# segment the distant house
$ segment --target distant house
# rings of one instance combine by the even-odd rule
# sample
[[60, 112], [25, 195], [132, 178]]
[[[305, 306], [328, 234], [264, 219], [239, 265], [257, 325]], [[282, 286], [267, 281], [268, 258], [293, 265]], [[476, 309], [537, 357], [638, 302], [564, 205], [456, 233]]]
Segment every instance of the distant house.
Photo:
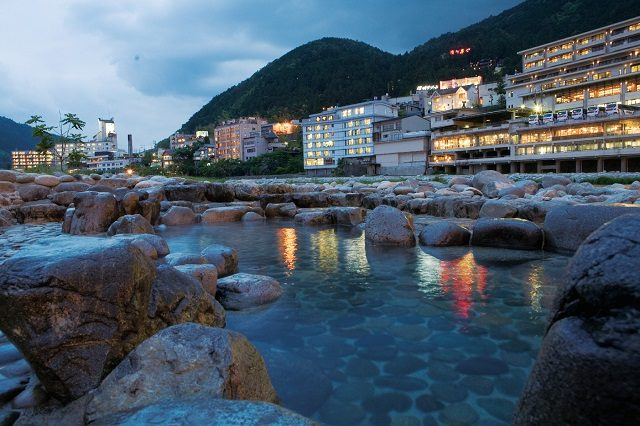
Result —
[[411, 116], [402, 118], [394, 118], [375, 122], [373, 128], [373, 135], [376, 169], [376, 173], [388, 175], [412, 175], [425, 173], [427, 163], [430, 134], [430, 121], [420, 116]]

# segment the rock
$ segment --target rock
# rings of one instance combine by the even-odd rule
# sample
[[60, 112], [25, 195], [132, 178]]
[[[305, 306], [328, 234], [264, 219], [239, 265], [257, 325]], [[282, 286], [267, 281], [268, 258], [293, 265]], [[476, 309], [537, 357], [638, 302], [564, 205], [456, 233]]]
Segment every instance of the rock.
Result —
[[466, 375], [496, 375], [505, 374], [509, 372], [508, 365], [500, 359], [480, 356], [481, 357], [472, 357], [459, 362], [456, 367], [456, 371]]
[[149, 336], [147, 313], [147, 306], [155, 273], [153, 263], [128, 241], [87, 237], [80, 243], [75, 239], [63, 236], [44, 240], [40, 243], [25, 247], [3, 263], [3, 272], [0, 276], [0, 327], [27, 359], [48, 391], [61, 401], [67, 402], [77, 398], [98, 385], [103, 376], [142, 340]]
[[253, 401], [233, 401], [207, 398], [198, 400], [180, 401], [180, 400], [149, 405], [136, 410], [122, 412], [96, 420], [92, 425], [101, 426], [155, 424], [169, 424], [179, 426], [214, 424], [218, 426], [257, 425], [288, 426], [313, 426], [317, 423], [279, 406], [270, 403]]
[[170, 251], [166, 240], [158, 235], [146, 234], [117, 234], [112, 237], [114, 238], [125, 239], [132, 242], [137, 247], [147, 254], [146, 251], [147, 247], [151, 248], [155, 254], [148, 256], [154, 259], [167, 256]]
[[640, 282], [636, 268], [640, 267], [640, 216], [633, 214], [618, 217], [598, 229], [581, 244], [568, 266], [567, 283], [558, 293], [550, 316], [551, 320], [544, 337], [538, 357], [518, 405], [514, 421], [516, 425], [563, 423], [592, 425], [599, 424], [632, 425], [640, 418], [640, 394], [629, 390], [640, 388], [640, 312], [638, 308], [640, 301]]
[[12, 403], [12, 407], [18, 409], [23, 409], [35, 407], [45, 402], [49, 397], [37, 378], [34, 374], [30, 379], [26, 389], [13, 399]]
[[34, 179], [34, 183], [37, 184], [49, 187], [53, 187], [57, 186], [60, 182], [60, 180], [58, 177], [50, 175], [39, 175]]
[[26, 184], [17, 186], [17, 191], [23, 201], [27, 202], [46, 199], [49, 194], [50, 194], [51, 190], [49, 187], [41, 185], [33, 184]]
[[511, 218], [516, 216], [519, 210], [512, 204], [506, 201], [502, 200], [487, 200], [483, 205], [479, 213], [479, 217], [484, 218]]
[[333, 216], [328, 210], [324, 209], [323, 210], [307, 211], [303, 211], [296, 214], [294, 219], [296, 223], [303, 225], [307, 225], [312, 226], [332, 224], [333, 222]]
[[153, 225], [159, 224], [160, 220], [160, 201], [157, 199], [149, 199], [145, 200], [140, 200], [138, 203], [139, 209], [139, 213]]
[[476, 174], [472, 180], [472, 186], [480, 191], [489, 198], [496, 198], [500, 190], [514, 186], [513, 182], [505, 176], [498, 172], [490, 170], [486, 170]]
[[200, 203], [206, 200], [205, 194], [207, 188], [205, 184], [190, 184], [186, 185], [182, 184], [178, 184], [174, 185], [164, 185], [165, 198], [169, 201], [188, 201], [196, 203]]
[[162, 187], [163, 183], [159, 181], [149, 180], [145, 180], [137, 183], [134, 187], [134, 189], [146, 189], [156, 187]]
[[272, 302], [279, 298], [283, 291], [278, 281], [268, 276], [256, 275], [241, 273], [237, 273], [218, 280], [217, 288], [217, 298], [226, 310], [240, 310], [265, 304]]
[[519, 188], [523, 190], [524, 190], [525, 194], [533, 195], [536, 194], [539, 188], [539, 184], [536, 182], [532, 180], [523, 180], [515, 182], [515, 187]]
[[123, 210], [125, 214], [130, 215], [140, 213], [139, 200], [148, 198], [148, 195], [145, 193], [140, 193], [133, 191], [128, 191], [122, 198], [120, 205]]
[[360, 207], [365, 194], [357, 192], [352, 192], [346, 193], [340, 192], [336, 193], [329, 194], [327, 200], [330, 206], [354, 207]]
[[455, 185], [462, 185], [471, 186], [472, 184], [472, 180], [466, 177], [460, 176], [453, 176], [449, 181], [448, 186], [451, 187]]
[[[72, 176], [68, 175], [60, 173], [61, 172], [56, 172], [55, 175], [61, 180], [59, 181], [63, 183], [66, 182], [74, 182], [77, 180]], [[92, 181], [95, 181], [93, 180], [95, 179], [91, 178]], [[80, 175], [75, 175], [78, 176]]]
[[327, 210], [332, 217], [332, 222], [341, 225], [355, 226], [363, 222], [364, 218], [365, 210], [359, 207], [332, 207]]
[[189, 207], [172, 206], [165, 214], [161, 216], [161, 222], [167, 226], [184, 225], [194, 224], [196, 222], [196, 218], [195, 214], [192, 209], [188, 208]]
[[320, 208], [329, 206], [328, 199], [328, 194], [324, 192], [300, 192], [292, 194], [292, 199], [296, 206], [302, 208]]
[[0, 208], [0, 227], [10, 226], [16, 223], [15, 219], [9, 210], [2, 208]]
[[399, 210], [389, 206], [383, 205], [375, 208], [372, 212], [368, 214], [365, 226], [365, 235], [366, 239], [374, 244], [387, 245], [415, 246], [415, 238], [412, 221]]
[[420, 244], [430, 246], [468, 246], [471, 234], [466, 228], [451, 222], [442, 221], [430, 224], [429, 224], [423, 229], [419, 235], [419, 240]]
[[0, 170], [0, 181], [5, 182], [10, 182], [15, 183], [16, 181], [16, 172], [9, 170]]
[[249, 207], [243, 206], [227, 206], [225, 207], [219, 207], [211, 208], [202, 213], [202, 223], [211, 224], [209, 223], [227, 222], [240, 221], [245, 213], [249, 212]]
[[543, 232], [535, 223], [521, 219], [479, 219], [473, 228], [470, 242], [472, 246], [481, 246], [505, 248], [524, 250], [538, 250], [542, 249], [543, 241]]
[[270, 203], [266, 205], [265, 210], [265, 216], [269, 218], [270, 217], [284, 217], [293, 218], [297, 213], [297, 207], [294, 203], [291, 202], [287, 203]]
[[501, 198], [507, 197], [514, 198], [522, 198], [524, 197], [526, 193], [525, 189], [517, 186], [512, 186], [514, 187], [509, 187], [501, 189], [498, 193], [498, 197]]
[[19, 223], [35, 223], [56, 222], [63, 221], [67, 208], [53, 203], [48, 200], [42, 200], [38, 201], [28, 202], [19, 206], [15, 211], [16, 218]]
[[0, 410], [0, 425], [5, 426], [9, 426], [13, 425], [20, 416], [20, 412], [19, 411], [7, 410]]
[[262, 400], [274, 403], [277, 399], [262, 357], [244, 336], [232, 331], [188, 323], [167, 328], [143, 342], [133, 351], [107, 376], [94, 393], [88, 404], [86, 417], [89, 422], [112, 413], [126, 411], [156, 403], [168, 403], [177, 400], [187, 401], [191, 399], [205, 398], [209, 401], [222, 398], [235, 399]]
[[77, 182], [63, 182], [56, 186], [55, 189], [56, 192], [62, 192], [67, 191], [80, 192], [87, 191], [91, 185], [83, 182]]
[[548, 212], [544, 221], [544, 230], [546, 242], [546, 248], [557, 251], [565, 252], [570, 251], [575, 251], [586, 238], [603, 224], [619, 216], [631, 213], [640, 214], [640, 206], [636, 205], [613, 205], [609, 206], [593, 205], [577, 205], [573, 206], [563, 206], [552, 209]]
[[119, 216], [119, 211], [117, 201], [113, 194], [108, 193], [86, 192], [78, 192], [74, 198], [74, 203], [75, 209], [71, 221], [69, 229], [69, 233], [74, 234], [93, 234], [106, 232], [108, 228]]
[[243, 215], [241, 221], [243, 222], [247, 222], [264, 221], [265, 217], [255, 212], [251, 211], [249, 211]]
[[234, 201], [235, 197], [235, 193], [233, 188], [231, 185], [224, 183], [210, 183], [206, 185], [205, 192], [205, 196], [208, 201], [215, 202], [229, 202]]
[[20, 184], [33, 183], [36, 175], [28, 173], [24, 174], [19, 174], [15, 175], [15, 182]]
[[414, 188], [413, 188], [409, 186], [400, 185], [393, 188], [392, 192], [397, 195], [404, 195], [415, 192]]
[[245, 201], [253, 201], [258, 200], [260, 196], [263, 192], [261, 186], [251, 181], [243, 181], [235, 184], [234, 186], [235, 196], [238, 200]]
[[[109, 177], [102, 177], [100, 180], [100, 184], [106, 186], [108, 186], [114, 189], [119, 188], [125, 188], [129, 187], [131, 182], [129, 182], [129, 180], [125, 178]], [[136, 184], [131, 185], [132, 186]]]
[[26, 381], [22, 378], [11, 378], [7, 379], [0, 379], [0, 403], [4, 404], [12, 399], [17, 395], [21, 393], [26, 387]]
[[202, 250], [201, 254], [207, 261], [207, 262], [216, 266], [218, 271], [218, 278], [237, 273], [238, 271], [238, 257], [237, 252], [235, 249], [225, 246], [217, 244], [213, 244]]
[[207, 264], [207, 259], [199, 254], [172, 253], [167, 255], [164, 261], [171, 266], [188, 265]]
[[117, 234], [156, 234], [150, 223], [145, 218], [139, 214], [127, 215], [121, 217], [116, 221], [110, 225], [107, 231], [107, 235], [111, 236]]
[[206, 292], [215, 297], [217, 290], [217, 280], [218, 274], [216, 265], [202, 264], [182, 264], [174, 267], [179, 271], [192, 277], [199, 281]]
[[12, 193], [16, 191], [16, 186], [13, 182], [0, 181], [0, 193]]
[[71, 191], [64, 191], [62, 192], [56, 192], [51, 195], [51, 199], [53, 203], [63, 206], [68, 206], [73, 203], [73, 200], [77, 192]]
[[541, 184], [543, 188], [549, 188], [555, 185], [559, 185], [566, 186], [572, 183], [571, 179], [560, 175], [551, 174], [545, 175], [542, 179]]

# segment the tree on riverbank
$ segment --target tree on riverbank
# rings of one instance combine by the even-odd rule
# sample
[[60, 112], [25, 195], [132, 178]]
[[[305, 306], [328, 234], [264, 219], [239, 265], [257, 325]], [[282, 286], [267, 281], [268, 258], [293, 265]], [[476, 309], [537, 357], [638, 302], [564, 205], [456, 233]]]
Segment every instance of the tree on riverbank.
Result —
[[68, 161], [69, 153], [77, 150], [78, 145], [82, 143], [83, 136], [81, 133], [86, 124], [75, 114], [68, 113], [60, 117], [57, 126], [47, 126], [41, 115], [33, 115], [25, 124], [33, 126], [32, 135], [40, 141], [36, 146], [36, 151], [43, 153], [50, 152], [56, 159], [60, 166], [60, 170], [64, 171], [65, 161]]

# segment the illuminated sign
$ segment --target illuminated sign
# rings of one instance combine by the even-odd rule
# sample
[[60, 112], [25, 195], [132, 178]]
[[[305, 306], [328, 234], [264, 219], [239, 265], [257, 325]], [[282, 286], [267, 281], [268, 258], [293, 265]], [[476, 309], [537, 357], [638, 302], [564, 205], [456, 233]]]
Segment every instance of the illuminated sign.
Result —
[[466, 48], [452, 49], [449, 52], [450, 56], [463, 55], [471, 52], [471, 48], [467, 47]]
[[437, 85], [420, 85], [422, 86], [417, 86], [416, 90], [419, 91], [426, 91], [439, 89]]

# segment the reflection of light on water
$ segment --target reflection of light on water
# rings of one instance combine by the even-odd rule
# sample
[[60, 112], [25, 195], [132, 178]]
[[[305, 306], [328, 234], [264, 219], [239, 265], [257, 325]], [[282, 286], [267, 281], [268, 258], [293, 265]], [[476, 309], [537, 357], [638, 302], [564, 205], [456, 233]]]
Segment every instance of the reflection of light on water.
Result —
[[297, 239], [296, 230], [292, 228], [281, 228], [277, 230], [278, 248], [281, 258], [286, 268], [291, 271], [295, 269], [296, 263]]
[[345, 269], [349, 272], [365, 274], [369, 271], [369, 266], [366, 255], [365, 246], [365, 236], [363, 232], [358, 238], [343, 240], [344, 250]]
[[535, 312], [542, 312], [542, 306], [541, 301], [543, 296], [541, 291], [542, 283], [542, 275], [543, 273], [541, 265], [532, 266], [528, 277], [529, 289], [529, 295], [530, 299], [531, 307]]
[[471, 251], [461, 258], [453, 260], [440, 261], [441, 273], [440, 285], [444, 293], [450, 293], [453, 298], [456, 312], [461, 317], [467, 319], [473, 304], [474, 288], [482, 300], [485, 296], [484, 293], [486, 285], [487, 268], [476, 264]]
[[440, 261], [436, 258], [430, 255], [423, 253], [419, 253], [416, 263], [416, 270], [418, 281], [418, 291], [431, 295], [437, 295], [440, 293], [440, 289], [437, 285], [440, 279]]
[[317, 262], [319, 269], [325, 272], [336, 271], [338, 264], [338, 239], [336, 235], [335, 229], [325, 229], [312, 234], [310, 239], [311, 243], [311, 247], [316, 256]]

